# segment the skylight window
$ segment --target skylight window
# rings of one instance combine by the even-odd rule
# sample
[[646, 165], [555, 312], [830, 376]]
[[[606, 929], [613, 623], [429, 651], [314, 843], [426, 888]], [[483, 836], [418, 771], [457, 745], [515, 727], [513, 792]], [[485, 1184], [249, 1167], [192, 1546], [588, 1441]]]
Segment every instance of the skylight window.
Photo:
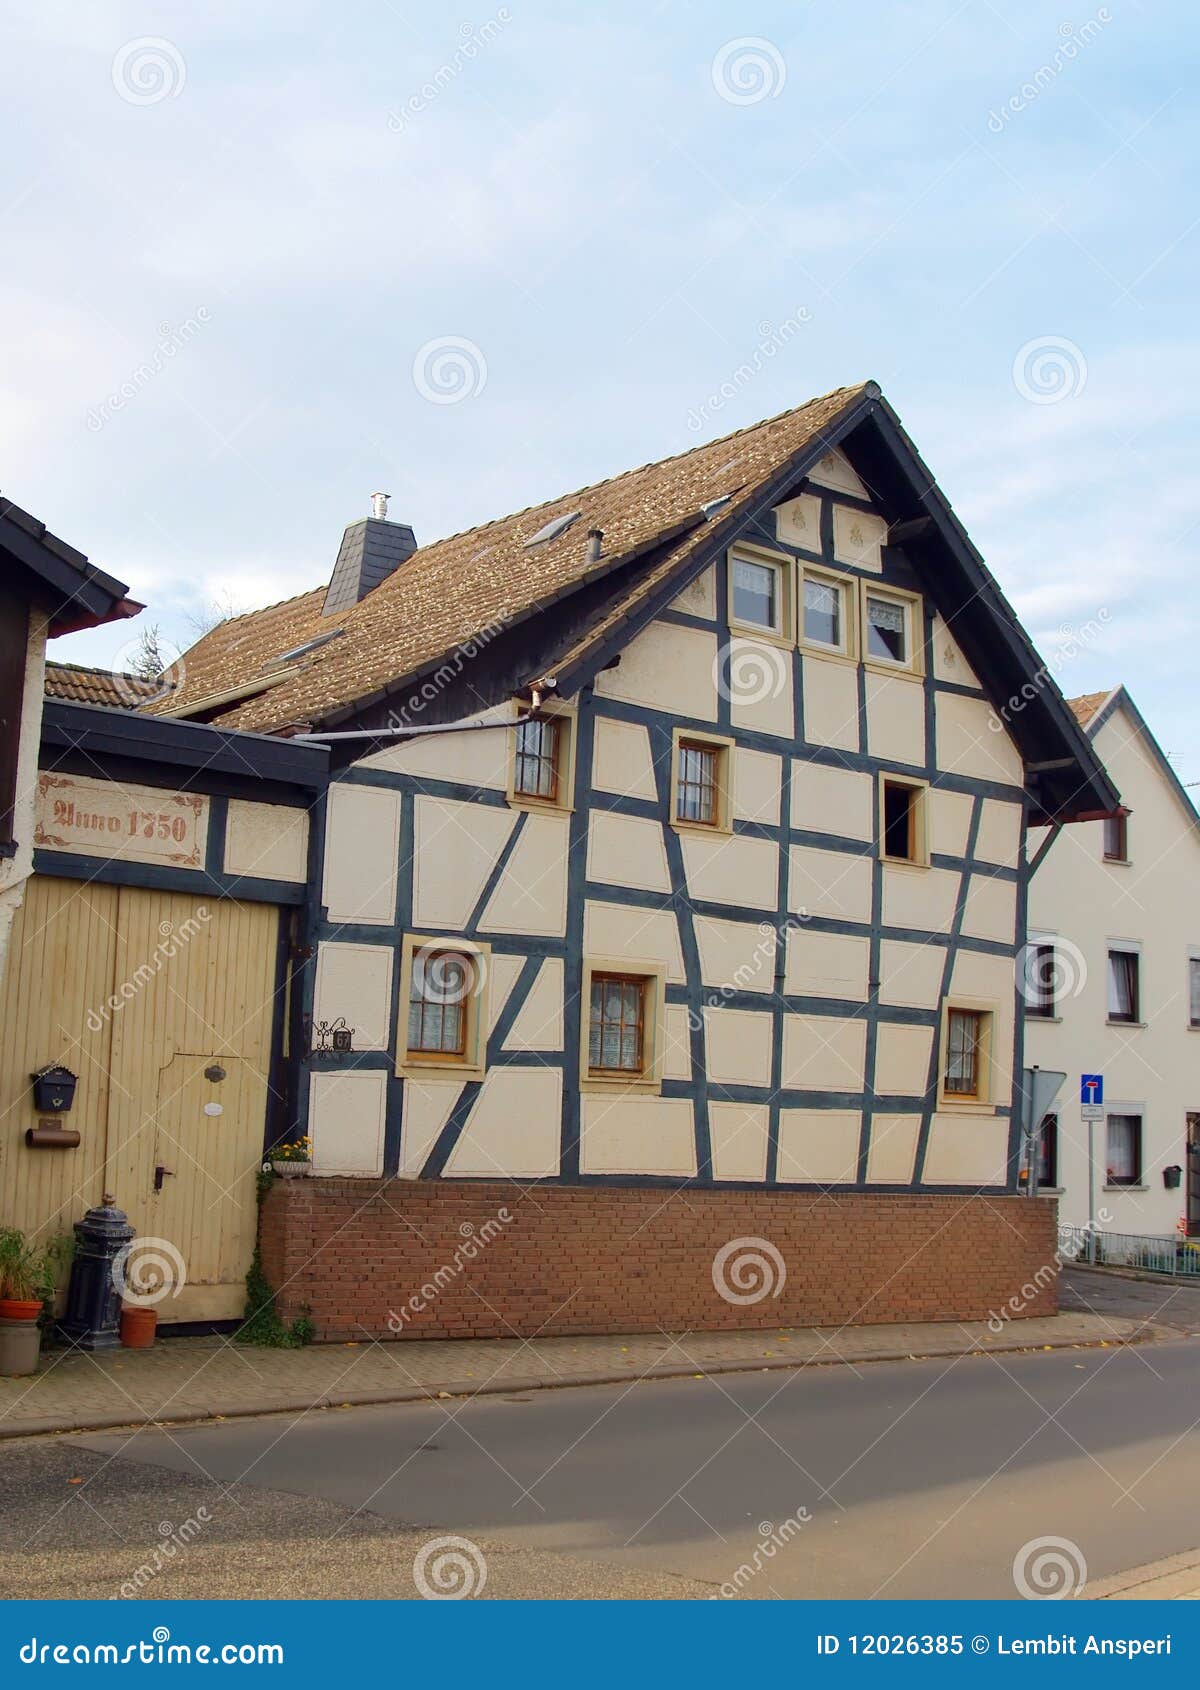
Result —
[[529, 549], [560, 537], [582, 515], [579, 510], [553, 518], [538, 531], [524, 542], [524, 549]]
[[324, 646], [341, 635], [345, 630], [337, 629], [320, 635], [267, 661], [262, 667], [273, 668], [296, 660]]

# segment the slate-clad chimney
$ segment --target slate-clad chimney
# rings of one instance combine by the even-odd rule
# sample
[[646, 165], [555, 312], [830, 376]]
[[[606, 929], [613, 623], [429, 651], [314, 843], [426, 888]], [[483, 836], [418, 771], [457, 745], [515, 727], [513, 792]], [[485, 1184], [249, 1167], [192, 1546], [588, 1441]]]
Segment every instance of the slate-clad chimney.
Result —
[[389, 494], [373, 494], [372, 504], [375, 515], [350, 524], [345, 530], [330, 580], [322, 612], [327, 616], [347, 610], [362, 599], [416, 552], [417, 544], [412, 527], [385, 519]]

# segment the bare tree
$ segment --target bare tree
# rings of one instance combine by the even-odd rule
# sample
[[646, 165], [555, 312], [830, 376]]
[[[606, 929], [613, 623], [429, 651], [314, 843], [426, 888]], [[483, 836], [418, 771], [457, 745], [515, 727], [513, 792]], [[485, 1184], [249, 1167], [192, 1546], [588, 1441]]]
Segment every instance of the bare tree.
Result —
[[230, 594], [226, 592], [211, 599], [197, 610], [187, 613], [185, 619], [197, 640], [225, 621], [234, 618], [239, 612]]
[[163, 652], [161, 631], [157, 623], [144, 626], [140, 631], [138, 641], [128, 661], [129, 672], [145, 680], [158, 680], [172, 661]]

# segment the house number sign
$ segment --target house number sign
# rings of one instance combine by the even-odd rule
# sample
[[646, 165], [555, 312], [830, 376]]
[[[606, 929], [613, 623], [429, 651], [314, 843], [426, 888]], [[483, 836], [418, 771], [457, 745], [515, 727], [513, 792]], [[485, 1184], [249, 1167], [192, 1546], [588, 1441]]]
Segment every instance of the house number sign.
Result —
[[110, 859], [148, 862], [198, 870], [204, 866], [208, 830], [209, 798], [197, 794], [172, 792], [43, 771], [39, 776], [34, 844], [40, 848]]

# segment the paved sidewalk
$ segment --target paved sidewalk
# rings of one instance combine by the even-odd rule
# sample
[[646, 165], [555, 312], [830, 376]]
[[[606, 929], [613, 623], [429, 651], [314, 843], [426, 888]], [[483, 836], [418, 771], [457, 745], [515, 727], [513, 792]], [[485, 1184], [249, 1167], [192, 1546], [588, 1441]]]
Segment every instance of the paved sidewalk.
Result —
[[1087, 1598], [1122, 1599], [1129, 1600], [1200, 1599], [1200, 1549], [1194, 1549], [1128, 1571], [1104, 1580], [1088, 1584], [1082, 1594]]
[[221, 1337], [165, 1339], [147, 1351], [49, 1352], [35, 1377], [0, 1380], [0, 1438], [158, 1422], [164, 1423], [324, 1407], [413, 1401], [432, 1397], [740, 1371], [1088, 1345], [1129, 1343], [1157, 1335], [1144, 1322], [1093, 1314], [1065, 1313], [1052, 1317], [1011, 1321], [997, 1334], [985, 1322], [860, 1326], [843, 1330], [810, 1328], [742, 1332], [483, 1340], [409, 1340], [315, 1345], [299, 1350], [269, 1350], [233, 1344]]

